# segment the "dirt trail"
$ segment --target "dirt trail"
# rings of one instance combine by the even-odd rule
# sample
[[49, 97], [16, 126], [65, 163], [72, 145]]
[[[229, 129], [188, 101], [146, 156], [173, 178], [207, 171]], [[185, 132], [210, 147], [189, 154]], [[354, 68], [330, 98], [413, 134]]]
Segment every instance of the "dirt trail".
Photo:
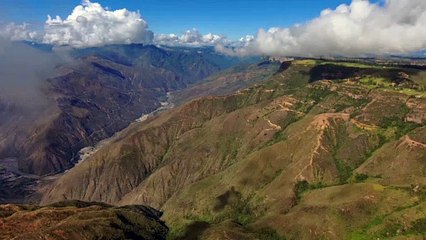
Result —
[[399, 145], [398, 147], [399, 147], [404, 144], [405, 144], [411, 147], [415, 147], [426, 148], [426, 144], [424, 143], [419, 142], [412, 139], [407, 135], [403, 137], [402, 141]]
[[330, 121], [333, 120], [341, 119], [345, 121], [349, 121], [351, 115], [344, 113], [324, 113], [326, 114], [321, 114], [315, 117], [307, 130], [311, 130], [313, 129], [320, 130], [315, 140], [315, 146], [313, 150], [309, 159], [309, 164], [302, 168], [300, 172], [296, 175], [295, 180], [304, 180], [303, 174], [309, 167], [313, 168], [315, 157], [319, 155], [321, 150], [328, 151], [322, 144], [323, 139], [326, 133], [326, 129], [330, 127], [331, 123]]

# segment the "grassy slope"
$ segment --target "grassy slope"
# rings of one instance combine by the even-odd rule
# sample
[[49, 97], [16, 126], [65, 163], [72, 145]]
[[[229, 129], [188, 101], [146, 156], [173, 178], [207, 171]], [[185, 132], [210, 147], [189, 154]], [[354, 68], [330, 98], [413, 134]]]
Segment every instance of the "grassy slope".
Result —
[[[165, 211], [164, 218], [171, 229], [170, 238], [188, 237], [195, 232], [204, 239], [230, 238], [235, 239], [280, 239], [284, 237], [291, 239], [373, 239], [400, 235], [421, 236], [424, 232], [424, 202], [426, 148], [424, 128], [426, 100], [421, 97], [415, 97], [397, 89], [420, 89], [408, 79], [399, 78], [399, 69], [395, 72], [386, 68], [327, 62], [295, 61], [288, 69], [273, 76], [264, 84], [250, 88], [230, 96], [199, 99], [149, 121], [145, 126], [136, 126], [123, 136], [65, 175], [45, 198], [46, 202], [58, 200], [64, 197], [124, 204], [142, 203], [161, 208]], [[373, 87], [361, 77], [381, 78], [381, 82]], [[410, 77], [422, 74], [409, 69]], [[316, 81], [315, 78], [327, 78], [335, 81]]]
[[[203, 237], [207, 239], [222, 236], [214, 228], [223, 229], [221, 222], [231, 220], [239, 224], [239, 235], [246, 230], [245, 238], [262, 238], [279, 239], [278, 235], [292, 239], [333, 238], [373, 239], [400, 235], [421, 236], [426, 230], [422, 225], [425, 214], [417, 214], [425, 210], [421, 192], [413, 192], [416, 185], [424, 188], [425, 164], [426, 152], [423, 139], [414, 142], [408, 142], [406, 133], [413, 132], [418, 136], [425, 136], [424, 132], [419, 133], [421, 124], [407, 123], [403, 120], [417, 110], [407, 109], [405, 102], [410, 96], [386, 91], [386, 89], [365, 86], [363, 80], [358, 84], [346, 82], [338, 84], [315, 84], [308, 89], [296, 90], [303, 82], [303, 71], [312, 62], [301, 62], [264, 85], [270, 88], [283, 85], [288, 88], [276, 87], [277, 91], [290, 92], [298, 99], [306, 100], [297, 108], [303, 113], [299, 120], [278, 133], [275, 139], [223, 172], [205, 179], [186, 188], [167, 202], [164, 208], [168, 222], [173, 225], [172, 234], [179, 235], [183, 225], [193, 222], [206, 222], [214, 226], [204, 232]], [[330, 122], [323, 134], [321, 146], [324, 151], [317, 152], [313, 164], [306, 169], [302, 179], [308, 183], [304, 190], [298, 191], [299, 182], [300, 166], [309, 163], [303, 155], [309, 155], [315, 147], [312, 141], [318, 133], [308, 131], [316, 117]], [[232, 189], [239, 193], [219, 212], [216, 208], [220, 197]], [[338, 120], [338, 115], [323, 119], [322, 113], [336, 111], [347, 113], [351, 116], [347, 121]], [[397, 226], [392, 226], [389, 216], [395, 216], [399, 222]], [[411, 219], [401, 219], [405, 211], [410, 211]], [[405, 188], [399, 188], [394, 185], [398, 178]], [[413, 108], [420, 108], [426, 103], [421, 100]], [[375, 164], [377, 158], [384, 159], [380, 165]], [[280, 79], [289, 80], [288, 74], [293, 81], [282, 83]], [[374, 169], [361, 171], [372, 164]], [[314, 101], [314, 105], [308, 104], [307, 100]]]

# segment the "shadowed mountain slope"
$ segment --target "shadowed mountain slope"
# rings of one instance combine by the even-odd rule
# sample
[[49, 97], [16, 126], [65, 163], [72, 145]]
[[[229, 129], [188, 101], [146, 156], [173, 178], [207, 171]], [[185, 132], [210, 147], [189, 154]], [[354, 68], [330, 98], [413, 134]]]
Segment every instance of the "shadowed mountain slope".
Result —
[[149, 207], [141, 206], [114, 207], [104, 204], [73, 201], [74, 202], [61, 202], [49, 206], [43, 207], [20, 205], [0, 205], [0, 239], [20, 239], [24, 240], [37, 239], [124, 239], [140, 239], [155, 240], [166, 239], [168, 229], [160, 219], [161, 213]]
[[43, 175], [61, 172], [73, 166], [78, 159], [77, 152], [83, 147], [93, 145], [100, 140], [111, 136], [142, 115], [158, 109], [165, 100], [168, 92], [184, 88], [242, 60], [216, 54], [210, 49], [164, 49], [153, 46], [135, 45], [117, 45], [91, 49], [75, 50], [72, 53], [76, 60], [57, 67], [55, 77], [48, 79], [42, 90], [48, 99], [49, 105], [29, 114], [13, 102], [9, 102], [0, 99], [0, 159], [7, 158], [18, 158], [19, 170], [24, 172], [39, 175]]

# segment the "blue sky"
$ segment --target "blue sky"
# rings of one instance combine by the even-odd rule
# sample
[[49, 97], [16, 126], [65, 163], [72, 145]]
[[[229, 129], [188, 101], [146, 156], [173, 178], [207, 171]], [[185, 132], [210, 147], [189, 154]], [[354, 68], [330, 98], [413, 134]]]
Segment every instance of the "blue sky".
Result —
[[[94, 0], [91, 2], [99, 2], [105, 7], [113, 9], [126, 8], [133, 11], [140, 10], [142, 15], [149, 25], [150, 29], [156, 33], [179, 33], [195, 27], [203, 33], [211, 32], [217, 34], [222, 34], [234, 39], [249, 34], [255, 34], [259, 28], [280, 27], [286, 27], [298, 23], [302, 23], [319, 15], [322, 9], [334, 8], [343, 3], [350, 3], [350, 0], [196, 0], [170, 0], [166, 1], [156, 0]], [[48, 15], [66, 17], [81, 0], [0, 0], [0, 21], [4, 22], [29, 23], [42, 26]]]

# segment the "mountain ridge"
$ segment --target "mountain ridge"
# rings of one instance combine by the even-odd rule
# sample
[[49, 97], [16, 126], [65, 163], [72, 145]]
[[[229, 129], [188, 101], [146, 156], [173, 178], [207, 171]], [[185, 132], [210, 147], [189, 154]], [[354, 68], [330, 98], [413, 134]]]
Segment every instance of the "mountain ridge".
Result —
[[106, 239], [166, 239], [168, 228], [160, 219], [161, 213], [149, 207], [139, 206], [113, 207], [105, 204], [97, 203], [88, 203], [77, 201], [66, 201], [57, 203], [43, 207], [23, 205], [16, 205], [10, 204], [4, 205], [0, 205], [0, 220], [2, 223], [0, 227], [1, 234], [0, 239]]
[[[71, 167], [74, 156], [82, 147], [90, 145], [102, 139], [110, 136], [115, 132], [125, 127], [135, 119], [145, 113], [149, 113], [160, 107], [160, 103], [165, 96], [167, 92], [183, 88], [188, 84], [200, 81], [209, 75], [239, 61], [234, 59], [221, 56], [214, 56], [218, 59], [212, 61], [214, 53], [202, 55], [194, 50], [190, 52], [184, 52], [178, 49], [171, 52], [151, 46], [138, 45], [126, 46], [117, 45], [107, 47], [82, 50], [76, 50], [72, 53], [77, 61], [56, 68], [59, 75], [48, 80], [49, 86], [44, 91], [49, 92], [50, 101], [54, 110], [46, 109], [45, 114], [47, 119], [51, 117], [52, 121], [43, 122], [34, 130], [31, 122], [26, 124], [21, 124], [22, 120], [15, 122], [10, 121], [10, 125], [4, 125], [3, 133], [19, 124], [24, 125], [21, 137], [19, 132], [14, 135], [4, 136], [6, 140], [0, 145], [1, 158], [17, 157], [21, 171], [42, 175], [55, 173], [63, 171]], [[15, 114], [19, 117], [21, 113], [11, 111], [9, 107], [3, 109], [6, 120]], [[56, 133], [56, 129], [62, 129], [63, 136], [49, 137]], [[125, 56], [130, 63], [126, 65], [122, 65], [119, 60]], [[37, 138], [26, 143], [26, 135], [32, 135]], [[132, 55], [128, 55], [129, 48], [139, 50]], [[43, 130], [54, 126], [53, 133]], [[166, 53], [168, 58], [162, 57]], [[35, 116], [36, 121], [40, 116]]]
[[[163, 218], [171, 228], [170, 238], [182, 236], [194, 223], [204, 227], [198, 235], [201, 239], [216, 238], [228, 233], [249, 239], [278, 236], [306, 239], [325, 237], [333, 239], [349, 238], [351, 234], [380, 236], [395, 233], [385, 221], [380, 223], [381, 230], [366, 228], [366, 221], [394, 213], [402, 200], [419, 209], [423, 209], [422, 190], [409, 194], [416, 187], [424, 189], [424, 161], [426, 153], [422, 140], [425, 118], [422, 111], [426, 103], [417, 80], [418, 70], [399, 68], [395, 71], [358, 64], [304, 60], [283, 63], [281, 70], [262, 83], [226, 96], [200, 98], [152, 118], [142, 125], [133, 125], [129, 133], [109, 144], [56, 181], [43, 197], [42, 204], [59, 201], [63, 198], [105, 202], [121, 205], [141, 203], [158, 208], [165, 212]], [[407, 170], [401, 173], [401, 182], [397, 185], [389, 180], [398, 172], [395, 168], [377, 167], [377, 163], [400, 162], [404, 159], [402, 153], [417, 165], [403, 165]], [[352, 193], [334, 204], [312, 202], [311, 196], [321, 196], [325, 199], [337, 199], [342, 192]], [[304, 219], [314, 218], [314, 212], [328, 218], [334, 229]], [[423, 219], [421, 213], [409, 221], [396, 217], [406, 229], [411, 229], [412, 224]], [[415, 187], [405, 176], [415, 175]], [[297, 222], [287, 220], [293, 215], [302, 217]], [[395, 155], [393, 146], [400, 150], [407, 149]], [[401, 71], [406, 72], [408, 77], [401, 79]], [[347, 220], [338, 222], [339, 216]], [[355, 228], [349, 226], [356, 220]], [[376, 209], [381, 205], [390, 207]], [[317, 79], [319, 75], [327, 79]]]

